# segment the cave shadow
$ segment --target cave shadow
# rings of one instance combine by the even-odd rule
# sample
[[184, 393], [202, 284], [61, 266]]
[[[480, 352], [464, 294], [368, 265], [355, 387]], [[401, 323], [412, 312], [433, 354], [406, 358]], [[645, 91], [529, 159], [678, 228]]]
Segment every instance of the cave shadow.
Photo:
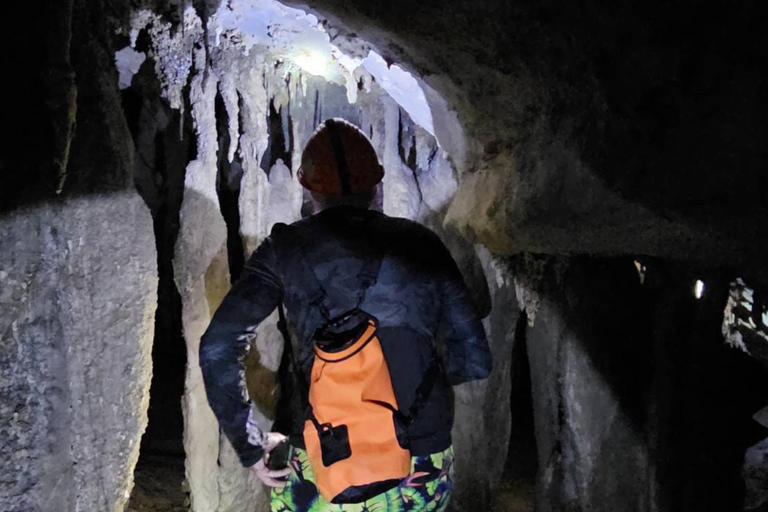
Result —
[[[698, 275], [685, 265], [653, 260], [641, 285], [631, 258], [596, 258], [581, 256], [572, 258], [560, 275], [550, 266], [542, 293], [556, 305], [565, 323], [565, 332], [587, 356], [628, 419], [634, 438], [648, 447], [658, 486], [661, 510], [739, 510], [745, 489], [740, 474], [745, 450], [766, 434], [757, 430], [750, 416], [763, 405], [768, 384], [766, 373], [755, 360], [728, 347], [722, 339], [721, 326], [729, 280], [711, 271], [706, 296], [698, 302], [693, 295], [692, 284]], [[622, 452], [627, 448], [608, 437], [601, 449]]]
[[[758, 360], [726, 344], [722, 332], [723, 315], [730, 285], [736, 276], [735, 269], [695, 269], [682, 264], [650, 259], [643, 298], [653, 327], [652, 340], [655, 373], [652, 394], [655, 400], [652, 416], [654, 436], [651, 440], [652, 452], [659, 469], [658, 479], [662, 503], [669, 510], [741, 510], [746, 484], [741, 474], [746, 449], [768, 435], [768, 431], [752, 419], [752, 415], [768, 403], [768, 373]], [[706, 283], [703, 298], [696, 300], [691, 285], [698, 277]]]
[[[147, 205], [152, 215], [157, 254], [158, 282], [158, 296], [152, 352], [153, 371], [149, 393], [148, 424], [141, 441], [139, 456], [134, 473], [136, 483], [128, 507], [140, 511], [163, 505], [169, 511], [183, 506], [186, 499], [183, 489], [185, 452], [183, 445], [184, 423], [181, 404], [184, 391], [187, 357], [182, 321], [182, 301], [174, 279], [173, 259], [180, 226], [180, 213], [184, 195], [184, 183], [187, 164], [196, 158], [196, 140], [189, 105], [181, 113], [173, 109], [160, 95], [161, 88], [152, 63], [147, 59], [134, 78], [132, 86], [121, 93], [123, 111], [134, 142], [135, 150], [133, 174], [134, 186]], [[143, 35], [137, 44], [149, 45]]]

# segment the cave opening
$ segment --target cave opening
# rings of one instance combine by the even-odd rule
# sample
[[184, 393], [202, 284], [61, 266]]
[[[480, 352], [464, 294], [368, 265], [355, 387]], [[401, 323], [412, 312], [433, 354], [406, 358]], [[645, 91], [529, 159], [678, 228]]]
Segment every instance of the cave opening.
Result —
[[[174, 21], [144, 10], [134, 13], [130, 45], [116, 53], [124, 107], [136, 148], [135, 185], [153, 214], [157, 243], [159, 285], [147, 429], [142, 440], [129, 510], [135, 512], [222, 508], [250, 510], [251, 505], [242, 502], [248, 491], [258, 496], [262, 491], [238, 462], [210, 413], [195, 362], [199, 336], [223, 296], [241, 272], [247, 258], [276, 222], [292, 222], [311, 213], [312, 203], [296, 179], [301, 149], [320, 123], [329, 117], [346, 119], [369, 135], [387, 171], [379, 209], [439, 228], [445, 215], [445, 206], [456, 189], [455, 164], [435, 136], [430, 106], [418, 80], [397, 65], [389, 65], [364, 42], [351, 38], [337, 40], [345, 49], [337, 48], [315, 16], [270, 1], [252, 0], [224, 4], [209, 20], [206, 29], [192, 6]], [[245, 361], [247, 387], [263, 428], [268, 428], [274, 405], [274, 379], [283, 359], [273, 319], [258, 328]]]

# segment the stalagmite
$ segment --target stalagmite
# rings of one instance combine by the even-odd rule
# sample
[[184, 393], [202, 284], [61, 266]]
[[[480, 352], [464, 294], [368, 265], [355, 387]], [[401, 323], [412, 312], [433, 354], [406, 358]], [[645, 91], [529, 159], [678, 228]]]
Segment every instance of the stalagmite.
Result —
[[187, 373], [183, 409], [185, 421], [184, 446], [187, 457], [186, 472], [192, 498], [192, 507], [198, 512], [216, 512], [220, 496], [217, 483], [219, 431], [218, 424], [208, 405], [198, 361], [200, 339], [229, 286], [229, 274], [226, 249], [226, 226], [220, 211], [216, 190], [217, 158], [218, 149], [215, 114], [216, 76], [205, 72], [205, 52], [199, 48], [195, 53], [196, 75], [191, 79], [190, 100], [197, 138], [197, 159], [188, 164], [185, 182], [185, 193], [180, 215], [180, 228], [174, 261], [175, 278], [183, 303], [182, 319], [187, 347]]

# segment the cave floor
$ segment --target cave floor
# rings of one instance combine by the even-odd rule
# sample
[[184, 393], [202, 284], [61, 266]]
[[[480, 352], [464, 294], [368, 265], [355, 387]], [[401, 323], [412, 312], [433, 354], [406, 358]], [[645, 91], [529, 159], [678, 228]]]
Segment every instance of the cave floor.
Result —
[[184, 488], [184, 458], [164, 455], [143, 454], [135, 472], [135, 485], [126, 512], [187, 512], [189, 508], [189, 497]]
[[[189, 495], [184, 486], [184, 457], [155, 454], [142, 454], [141, 460], [135, 471], [135, 485], [126, 512], [189, 512]], [[493, 510], [497, 512], [533, 512], [535, 508], [535, 487], [533, 482], [523, 479], [505, 482], [493, 495]]]
[[528, 480], [519, 479], [512, 481], [505, 481], [494, 493], [492, 510], [496, 512], [533, 512], [535, 509], [535, 483]]

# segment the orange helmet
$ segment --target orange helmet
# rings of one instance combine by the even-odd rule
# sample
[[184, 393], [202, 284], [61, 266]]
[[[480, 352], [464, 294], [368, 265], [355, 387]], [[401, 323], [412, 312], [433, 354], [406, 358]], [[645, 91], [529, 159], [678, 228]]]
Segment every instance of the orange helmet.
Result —
[[355, 126], [341, 119], [329, 119], [324, 122], [309, 140], [303, 152], [301, 166], [298, 174], [300, 183], [309, 190], [325, 195], [346, 195], [369, 190], [375, 187], [383, 178], [384, 170], [368, 137]]

